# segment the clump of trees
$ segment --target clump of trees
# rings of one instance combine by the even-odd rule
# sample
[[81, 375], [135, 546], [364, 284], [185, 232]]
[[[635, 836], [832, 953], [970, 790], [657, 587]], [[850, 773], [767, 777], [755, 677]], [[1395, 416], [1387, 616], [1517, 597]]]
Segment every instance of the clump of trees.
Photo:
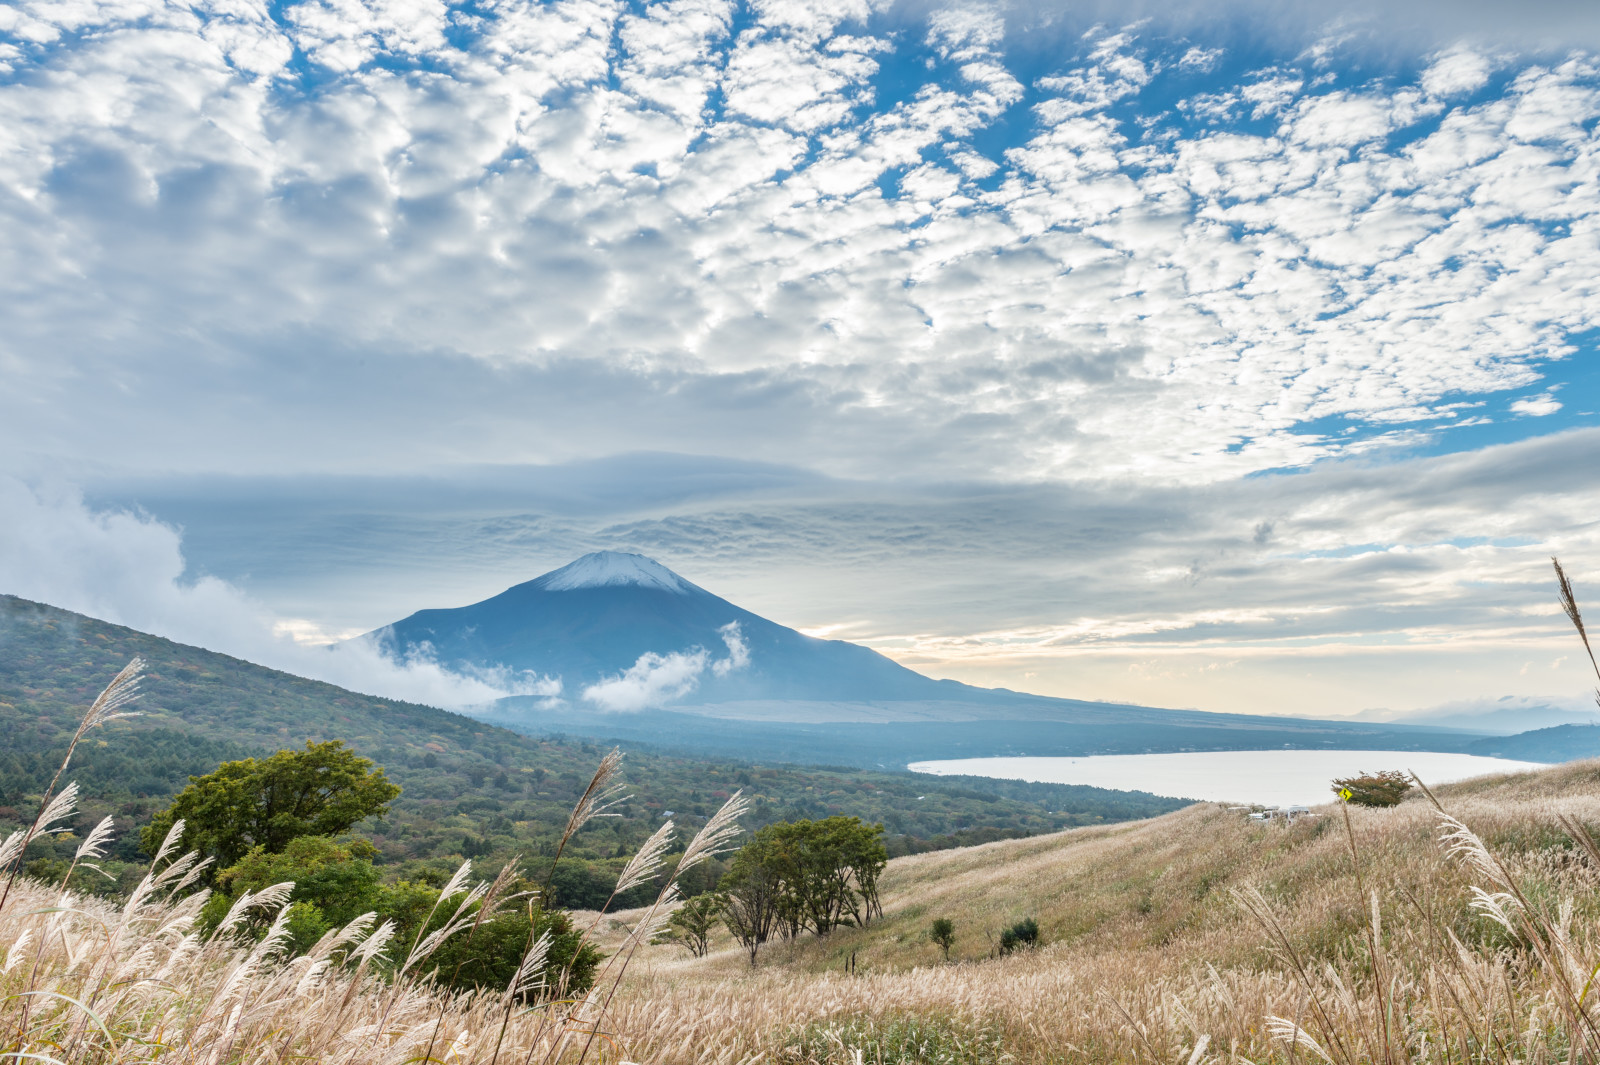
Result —
[[[471, 921], [468, 932], [444, 938], [419, 970], [455, 990], [511, 987], [530, 945], [549, 936], [539, 973], [524, 972], [518, 986], [546, 989], [547, 993], [580, 994], [590, 989], [603, 954], [587, 941], [565, 912], [541, 907], [542, 892], [532, 883], [510, 874], [497, 881], [496, 896], [519, 904], [497, 906], [491, 919], [476, 919], [484, 903], [472, 902], [458, 914], [441, 886], [402, 879], [387, 884], [372, 861], [377, 848], [361, 836], [335, 839], [368, 816], [381, 816], [400, 791], [371, 760], [357, 756], [336, 740], [278, 752], [267, 758], [226, 762], [212, 773], [195, 777], [141, 835], [145, 848], [153, 854], [181, 818], [184, 844], [211, 860], [213, 892], [199, 914], [200, 928], [208, 933], [222, 925], [239, 902], [279, 884], [292, 883], [287, 928], [290, 949], [304, 953], [329, 933], [368, 913], [394, 924], [397, 944], [422, 942], [452, 921]], [[247, 934], [264, 935], [267, 922], [259, 918], [237, 924]]]
[[1413, 786], [1407, 775], [1401, 772], [1392, 770], [1375, 773], [1363, 773], [1347, 778], [1335, 779], [1332, 783], [1332, 790], [1342, 801], [1368, 807], [1387, 807], [1397, 805]]
[[841, 925], [863, 926], [882, 913], [877, 881], [889, 858], [882, 841], [883, 824], [866, 825], [857, 817], [836, 816], [817, 821], [806, 820], [768, 825], [758, 831], [733, 859], [721, 883], [724, 923], [748, 952], [753, 966], [760, 947], [776, 935], [790, 939], [808, 931], [824, 937]]

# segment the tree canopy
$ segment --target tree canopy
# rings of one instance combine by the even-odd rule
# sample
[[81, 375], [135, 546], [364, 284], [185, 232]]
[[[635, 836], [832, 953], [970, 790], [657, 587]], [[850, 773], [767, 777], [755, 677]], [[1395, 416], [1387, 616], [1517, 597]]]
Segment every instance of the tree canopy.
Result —
[[186, 822], [181, 845], [215, 859], [217, 869], [231, 866], [254, 848], [280, 854], [297, 837], [334, 836], [372, 815], [382, 815], [401, 791], [372, 763], [335, 740], [321, 743], [307, 742], [304, 750], [281, 750], [263, 759], [249, 758], [224, 763], [211, 773], [194, 778], [140, 835], [145, 850], [153, 854], [177, 820]]

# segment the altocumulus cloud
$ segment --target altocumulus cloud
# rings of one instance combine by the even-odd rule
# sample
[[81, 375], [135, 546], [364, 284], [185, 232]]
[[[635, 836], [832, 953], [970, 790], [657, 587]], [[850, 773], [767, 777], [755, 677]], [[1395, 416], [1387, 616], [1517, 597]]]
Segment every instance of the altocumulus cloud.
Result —
[[[1471, 420], [1459, 398], [1533, 387], [1599, 322], [1595, 119], [1600, 116], [1600, 67], [1582, 52], [1544, 61], [1445, 46], [1372, 77], [1335, 37], [1266, 59], [1225, 39], [1205, 48], [1149, 25], [1065, 35], [1027, 51], [1015, 39], [1039, 13], [968, 4], [886, 14], [861, 0], [681, 0], [633, 6], [587, 0], [524, 3], [57, 4], [25, 0], [0, 15], [0, 338], [10, 386], [0, 401], [8, 447], [65, 462], [114, 454], [186, 468], [260, 462], [267, 447], [290, 469], [406, 464], [424, 455], [535, 461], [664, 444], [782, 459], [799, 449], [832, 473], [937, 472], [977, 476], [1212, 480], [1362, 451], [1409, 431]], [[468, 363], [488, 368], [465, 393], [441, 396], [435, 380]], [[662, 412], [623, 427], [614, 413], [645, 399]], [[738, 412], [756, 408], [765, 432], [751, 433]], [[208, 449], [184, 449], [183, 433], [207, 435]], [[140, 426], [149, 403], [169, 427]]]

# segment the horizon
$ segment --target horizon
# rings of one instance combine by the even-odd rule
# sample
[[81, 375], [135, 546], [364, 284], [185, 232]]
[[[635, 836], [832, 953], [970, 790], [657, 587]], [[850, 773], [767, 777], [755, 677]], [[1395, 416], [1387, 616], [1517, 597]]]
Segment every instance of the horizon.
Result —
[[[805, 633], [859, 643], [934, 679], [1111, 703], [1326, 718], [1452, 712], [1589, 712], [1593, 679], [1556, 600], [1551, 555], [1599, 605], [1600, 277], [1600, 16], [1591, 5], [1545, 0], [1515, 10], [1438, 3], [908, 4], [791, 0], [393, 5], [60, 5], [24, 0], [0, 29], [0, 367], [0, 590], [294, 671], [326, 668], [315, 650], [427, 608], [474, 603], [593, 551], [637, 552], [748, 610]], [[453, 706], [497, 690], [484, 679], [374, 656], [339, 667], [341, 683]]]

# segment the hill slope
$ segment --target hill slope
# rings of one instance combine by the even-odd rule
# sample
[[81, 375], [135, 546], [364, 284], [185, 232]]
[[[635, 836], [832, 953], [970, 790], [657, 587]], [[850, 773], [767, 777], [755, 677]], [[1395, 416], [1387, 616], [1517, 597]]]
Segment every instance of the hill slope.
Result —
[[[905, 1044], [959, 1048], [943, 1061], [1027, 1065], [1124, 1061], [1311, 1061], [1315, 1052], [1295, 1058], [1270, 1033], [1267, 1017], [1296, 1017], [1339, 1063], [1383, 1060], [1379, 1039], [1386, 1011], [1404, 1018], [1404, 1037], [1412, 1047], [1479, 1039], [1488, 1030], [1520, 1051], [1516, 1058], [1492, 1055], [1482, 1060], [1564, 1060], [1565, 1022], [1535, 954], [1471, 905], [1470, 885], [1495, 886], [1443, 852], [1439, 814], [1420, 794], [1389, 810], [1350, 809], [1350, 836], [1338, 806], [1293, 825], [1257, 823], [1215, 805], [1198, 805], [1152, 820], [894, 860], [880, 882], [886, 915], [869, 926], [772, 946], [755, 972], [723, 934], [720, 950], [698, 961], [658, 946], [629, 988], [616, 1026], [632, 1058], [674, 1064], [816, 1047], [810, 1062], [845, 1065], [853, 1046], [869, 1061], [921, 1062]], [[1535, 773], [1465, 782], [1436, 790], [1444, 807], [1479, 834], [1551, 925], [1566, 898], [1574, 900], [1575, 965], [1586, 975], [1600, 959], [1600, 867], [1551, 820], [1559, 810], [1593, 828], [1600, 823], [1600, 762], [1583, 762]], [[1000, 930], [1025, 916], [1038, 920], [1043, 946], [996, 958]], [[958, 938], [949, 964], [927, 934], [939, 916], [954, 920]], [[1375, 994], [1366, 932], [1377, 905], [1383, 996]], [[700, 1033], [692, 1055], [675, 1043], [676, 1032]], [[1258, 890], [1265, 922], [1246, 906]], [[1194, 1051], [1199, 1036], [1206, 1036], [1214, 1054]], [[1304, 984], [1287, 958], [1291, 953], [1309, 977]], [[1399, 1053], [1392, 1060], [1447, 1060]]]

